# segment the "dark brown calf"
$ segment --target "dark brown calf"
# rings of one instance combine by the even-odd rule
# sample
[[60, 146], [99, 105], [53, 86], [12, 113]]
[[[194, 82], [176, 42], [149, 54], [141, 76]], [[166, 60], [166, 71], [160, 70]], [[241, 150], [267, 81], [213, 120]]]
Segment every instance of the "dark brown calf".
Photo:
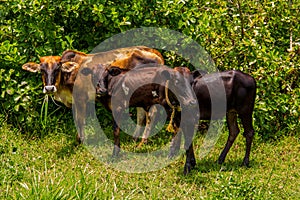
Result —
[[[86, 69], [81, 72], [87, 75], [91, 73], [101, 77], [97, 79], [103, 82], [97, 85], [97, 87], [105, 87], [97, 91], [106, 91], [101, 98], [103, 103], [113, 112], [114, 118], [114, 145], [113, 156], [118, 156], [120, 149], [120, 130], [119, 125], [126, 107], [143, 107], [147, 112], [154, 104], [160, 104], [165, 108], [169, 116], [171, 115], [171, 110], [169, 105], [166, 101], [165, 91], [166, 91], [165, 85], [168, 80], [169, 84], [169, 94], [173, 94], [168, 97], [172, 104], [180, 105], [182, 109], [182, 112], [176, 112], [174, 118], [173, 124], [176, 132], [180, 126], [185, 138], [186, 160], [184, 170], [184, 174], [187, 174], [196, 165], [193, 149], [192, 140], [194, 132], [195, 123], [197, 122], [197, 114], [194, 114], [195, 107], [197, 103], [188, 79], [187, 79], [178, 72], [172, 69], [163, 66], [159, 67], [152, 66], [150, 67], [138, 67], [126, 73], [122, 69], [114, 67], [109, 68], [101, 74], [94, 74], [100, 72], [93, 69]], [[188, 122], [181, 122], [180, 117], [189, 119]]]
[[[200, 115], [200, 120], [211, 120], [223, 118], [225, 115], [229, 131], [229, 135], [225, 147], [219, 157], [218, 162], [223, 163], [228, 152], [236, 138], [240, 130], [239, 129], [237, 119], [239, 116], [244, 129], [244, 135], [246, 139], [246, 150], [243, 162], [243, 165], [249, 166], [249, 157], [254, 133], [252, 117], [256, 93], [256, 83], [253, 77], [240, 71], [231, 70], [228, 71], [203, 75], [198, 71], [194, 71], [193, 73], [186, 73], [186, 77], [189, 75], [194, 78], [192, 83], [192, 87], [197, 97], [199, 103]], [[171, 148], [172, 154], [176, 154], [179, 148], [180, 142], [180, 137], [176, 137]], [[219, 92], [225, 89], [225, 93]]]

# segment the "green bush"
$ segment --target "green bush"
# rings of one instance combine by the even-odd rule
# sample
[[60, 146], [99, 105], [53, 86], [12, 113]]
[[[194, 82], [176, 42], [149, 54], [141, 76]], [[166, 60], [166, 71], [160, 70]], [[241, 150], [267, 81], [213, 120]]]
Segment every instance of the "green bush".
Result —
[[[299, 102], [300, 93], [299, 78], [300, 31], [299, 14], [300, 2], [279, 0], [275, 1], [244, 1], [236, 0], [232, 1], [166, 0], [148, 1], [142, 0], [120, 1], [77, 0], [73, 1], [41, 0], [28, 0], [20, 1], [14, 0], [0, 3], [1, 26], [0, 45], [1, 60], [0, 69], [1, 92], [0, 101], [0, 109], [11, 123], [18, 127], [22, 127], [26, 123], [27, 131], [31, 132], [37, 129], [39, 122], [43, 96], [41, 92], [40, 75], [35, 75], [22, 71], [21, 65], [29, 61], [38, 61], [39, 57], [46, 55], [60, 55], [65, 50], [70, 48], [88, 52], [101, 42], [113, 35], [134, 28], [151, 26], [168, 28], [183, 33], [196, 41], [209, 52], [219, 70], [238, 69], [253, 75], [257, 81], [258, 87], [254, 117], [255, 121], [255, 129], [264, 139], [275, 138], [288, 134], [299, 134], [300, 109]], [[168, 64], [173, 66], [181, 63], [181, 58], [167, 51], [164, 55]], [[62, 113], [58, 112], [54, 114], [58, 119]]]

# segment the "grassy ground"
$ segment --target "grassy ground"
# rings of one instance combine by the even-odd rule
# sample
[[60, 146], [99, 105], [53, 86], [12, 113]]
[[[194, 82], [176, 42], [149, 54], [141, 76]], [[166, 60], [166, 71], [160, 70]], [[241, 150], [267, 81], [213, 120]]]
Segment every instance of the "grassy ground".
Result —
[[[99, 161], [83, 146], [74, 147], [73, 138], [63, 133], [50, 134], [42, 139], [29, 140], [24, 138], [21, 134], [4, 123], [0, 129], [0, 199], [134, 199], [300, 199], [300, 143], [299, 138], [292, 137], [286, 137], [277, 142], [266, 143], [255, 140], [252, 151], [250, 168], [240, 167], [244, 154], [244, 138], [240, 135], [228, 155], [223, 165], [219, 165], [215, 162], [225, 143], [227, 134], [223, 133], [213, 150], [203, 159], [197, 159], [196, 169], [188, 176], [182, 176], [184, 160], [183, 156], [168, 166], [160, 170], [146, 173], [128, 173], [117, 171]], [[199, 147], [202, 135], [195, 139], [196, 155], [199, 155]], [[129, 140], [128, 145], [133, 145]]]

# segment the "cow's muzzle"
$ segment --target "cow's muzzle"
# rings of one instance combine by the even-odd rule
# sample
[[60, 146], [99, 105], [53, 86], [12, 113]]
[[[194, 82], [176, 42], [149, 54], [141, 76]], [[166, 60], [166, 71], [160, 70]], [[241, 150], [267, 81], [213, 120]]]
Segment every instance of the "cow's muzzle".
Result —
[[49, 85], [51, 86], [45, 86], [43, 90], [43, 93], [53, 93], [57, 91], [57, 88], [53, 85]]
[[190, 100], [189, 104], [192, 106], [193, 106], [197, 104], [197, 100], [193, 99], [194, 100]]
[[109, 92], [105, 89], [101, 89], [97, 88], [96, 91], [97, 96], [106, 96], [108, 93]]
[[198, 102], [196, 99], [192, 99], [184, 101], [183, 105], [185, 106], [192, 107], [196, 106]]

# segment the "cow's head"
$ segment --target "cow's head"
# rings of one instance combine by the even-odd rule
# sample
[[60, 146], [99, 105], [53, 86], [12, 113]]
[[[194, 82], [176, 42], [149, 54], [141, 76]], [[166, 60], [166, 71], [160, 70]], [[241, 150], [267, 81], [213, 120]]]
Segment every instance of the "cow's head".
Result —
[[195, 70], [192, 72], [193, 79], [199, 78], [203, 77], [206, 73], [207, 75], [207, 72], [203, 70], [199, 69]]
[[[83, 68], [80, 73], [86, 76], [91, 75], [91, 79], [93, 84], [94, 85], [96, 90], [96, 94], [99, 96], [103, 96], [107, 95], [108, 89], [108, 84], [110, 73], [116, 67], [110, 67], [109, 69], [107, 65], [100, 64], [89, 67]], [[118, 68], [121, 74], [121, 71], [127, 71]]]
[[22, 69], [26, 70], [30, 72], [41, 72], [42, 75], [43, 85], [44, 86], [43, 91], [45, 93], [52, 93], [56, 92], [59, 87], [59, 86], [61, 79], [61, 73], [64, 72], [70, 72], [74, 69], [74, 65], [70, 66], [62, 67], [61, 61], [61, 57], [59, 56], [45, 56], [40, 58], [40, 62], [39, 64], [32, 62], [27, 63], [22, 66]]
[[196, 78], [200, 78], [204, 75], [208, 73], [207, 72], [203, 70], [199, 69], [195, 70], [192, 72], [186, 67], [176, 67], [173, 69], [179, 72], [185, 77], [190, 80], [191, 86]]
[[190, 78], [188, 75], [189, 70], [186, 68], [187, 69], [182, 68], [180, 71], [177, 67], [177, 69], [170, 69], [162, 68], [158, 73], [156, 77], [156, 79], [158, 78], [163, 80], [167, 80], [169, 83], [168, 87], [173, 91], [169, 94], [173, 95], [171, 97], [173, 100], [173, 102], [178, 100], [178, 101], [182, 103], [182, 106], [193, 106], [197, 104], [196, 96], [195, 95], [191, 87]]
[[193, 75], [190, 70], [186, 67], [175, 67], [174, 70], [179, 72], [181, 74], [187, 79], [188, 79], [191, 85], [192, 85], [194, 78], [193, 80]]

